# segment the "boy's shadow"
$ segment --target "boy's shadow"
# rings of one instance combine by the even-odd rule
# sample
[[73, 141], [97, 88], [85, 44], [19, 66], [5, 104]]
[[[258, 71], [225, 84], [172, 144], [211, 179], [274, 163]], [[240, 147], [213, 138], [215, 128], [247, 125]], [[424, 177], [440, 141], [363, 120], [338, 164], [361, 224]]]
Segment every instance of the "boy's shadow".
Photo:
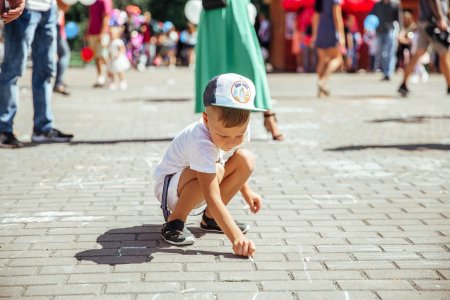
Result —
[[[144, 225], [140, 226], [113, 229], [104, 233], [97, 238], [97, 242], [103, 247], [99, 249], [92, 249], [76, 253], [75, 258], [79, 261], [91, 261], [100, 264], [114, 265], [121, 264], [136, 264], [149, 262], [153, 259], [152, 254], [158, 252], [186, 255], [213, 255], [215, 256], [222, 255], [226, 257], [237, 257], [230, 253], [196, 250], [190, 250], [185, 247], [175, 247], [163, 241], [160, 235], [161, 225]], [[205, 233], [197, 228], [189, 228], [196, 238], [202, 237]]]

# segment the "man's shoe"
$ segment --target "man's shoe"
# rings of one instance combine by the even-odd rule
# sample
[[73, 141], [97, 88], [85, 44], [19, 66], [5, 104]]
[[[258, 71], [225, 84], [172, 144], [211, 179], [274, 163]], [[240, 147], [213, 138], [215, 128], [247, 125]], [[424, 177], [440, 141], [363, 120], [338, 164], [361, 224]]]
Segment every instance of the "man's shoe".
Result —
[[73, 134], [67, 134], [63, 133], [57, 129], [53, 128], [47, 133], [39, 132], [33, 132], [32, 138], [32, 142], [35, 143], [42, 143], [61, 142], [68, 142], [73, 138]]
[[386, 75], [382, 78], [382, 81], [390, 81], [390, 77]]
[[65, 86], [63, 85], [58, 85], [60, 86], [56, 86], [53, 90], [56, 94], [57, 93], [61, 94], [65, 96], [69, 96], [70, 94], [67, 90]]
[[399, 93], [404, 97], [406, 97], [409, 93], [410, 92], [405, 83], [402, 83], [398, 90]]
[[170, 221], [164, 224], [163, 225], [161, 231], [161, 236], [167, 243], [180, 246], [191, 245], [195, 243], [195, 238], [193, 234], [185, 227], [185, 223], [181, 220], [177, 219], [176, 220]]
[[18, 148], [23, 147], [23, 145], [15, 136], [12, 132], [1, 132], [0, 135], [0, 148]]
[[[223, 233], [222, 229], [221, 229], [213, 218], [210, 218], [206, 216], [205, 212], [204, 212], [202, 217], [202, 221], [200, 224], [200, 228], [205, 231], [212, 232]], [[234, 221], [240, 230], [244, 233], [248, 232], [250, 229], [250, 225], [238, 221]]]

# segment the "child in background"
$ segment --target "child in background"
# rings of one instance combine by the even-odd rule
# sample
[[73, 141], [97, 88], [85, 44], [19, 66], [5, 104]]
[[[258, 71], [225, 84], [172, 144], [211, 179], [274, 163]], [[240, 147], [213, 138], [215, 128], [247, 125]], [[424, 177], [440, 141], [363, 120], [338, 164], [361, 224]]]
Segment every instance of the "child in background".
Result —
[[255, 166], [254, 156], [247, 150], [241, 149], [241, 145], [250, 139], [249, 120], [251, 111], [266, 111], [254, 107], [255, 87], [251, 80], [237, 74], [230, 73], [217, 76], [209, 81], [203, 95], [203, 101], [205, 108], [201, 119], [187, 127], [174, 138], [163, 158], [156, 167], [154, 174], [155, 184], [155, 195], [161, 203], [165, 220], [161, 233], [164, 240], [172, 245], [192, 245], [195, 241], [195, 237], [184, 225], [191, 210], [205, 208], [200, 225], [201, 230], [225, 233], [232, 245], [235, 255], [252, 256], [255, 251], [255, 244], [243, 235], [249, 230], [250, 225], [238, 222], [233, 219], [226, 206], [239, 190], [253, 213], [257, 213], [261, 207], [261, 196], [251, 190], [248, 180]]
[[111, 40], [109, 48], [109, 54], [110, 58], [109, 65], [109, 80], [110, 78], [109, 88], [116, 91], [117, 87], [116, 81], [122, 91], [127, 89], [127, 84], [124, 72], [130, 68], [130, 63], [126, 55], [126, 50], [124, 41], [121, 38], [123, 31], [122, 25], [117, 24], [113, 24], [110, 28]]

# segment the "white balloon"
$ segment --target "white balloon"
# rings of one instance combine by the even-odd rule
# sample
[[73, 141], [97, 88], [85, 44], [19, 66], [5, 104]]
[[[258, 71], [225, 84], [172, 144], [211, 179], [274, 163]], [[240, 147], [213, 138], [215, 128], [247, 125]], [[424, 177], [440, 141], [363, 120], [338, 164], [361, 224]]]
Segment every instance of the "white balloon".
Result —
[[250, 22], [253, 24], [251, 25], [255, 25], [256, 18], [257, 14], [257, 10], [254, 4], [250, 3], [249, 2], [247, 9], [248, 7], [248, 12], [250, 20]]
[[191, 0], [186, 3], [184, 10], [185, 14], [185, 15], [189, 22], [190, 22], [195, 25], [199, 24], [202, 9], [203, 9], [201, 0]]
[[89, 6], [95, 3], [97, 0], [78, 0], [84, 5]]
[[77, 0], [63, 0], [61, 1], [67, 5], [73, 5], [77, 3], [79, 1]]

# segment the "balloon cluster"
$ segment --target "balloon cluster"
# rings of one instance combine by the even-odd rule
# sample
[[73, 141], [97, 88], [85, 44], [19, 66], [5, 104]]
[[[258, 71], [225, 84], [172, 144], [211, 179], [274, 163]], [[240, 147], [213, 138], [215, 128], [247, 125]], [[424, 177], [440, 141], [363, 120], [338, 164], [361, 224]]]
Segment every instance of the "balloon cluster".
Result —
[[68, 5], [73, 5], [77, 3], [78, 1], [82, 4], [88, 6], [89, 6], [95, 3], [98, 0], [63, 0], [61, 1]]

